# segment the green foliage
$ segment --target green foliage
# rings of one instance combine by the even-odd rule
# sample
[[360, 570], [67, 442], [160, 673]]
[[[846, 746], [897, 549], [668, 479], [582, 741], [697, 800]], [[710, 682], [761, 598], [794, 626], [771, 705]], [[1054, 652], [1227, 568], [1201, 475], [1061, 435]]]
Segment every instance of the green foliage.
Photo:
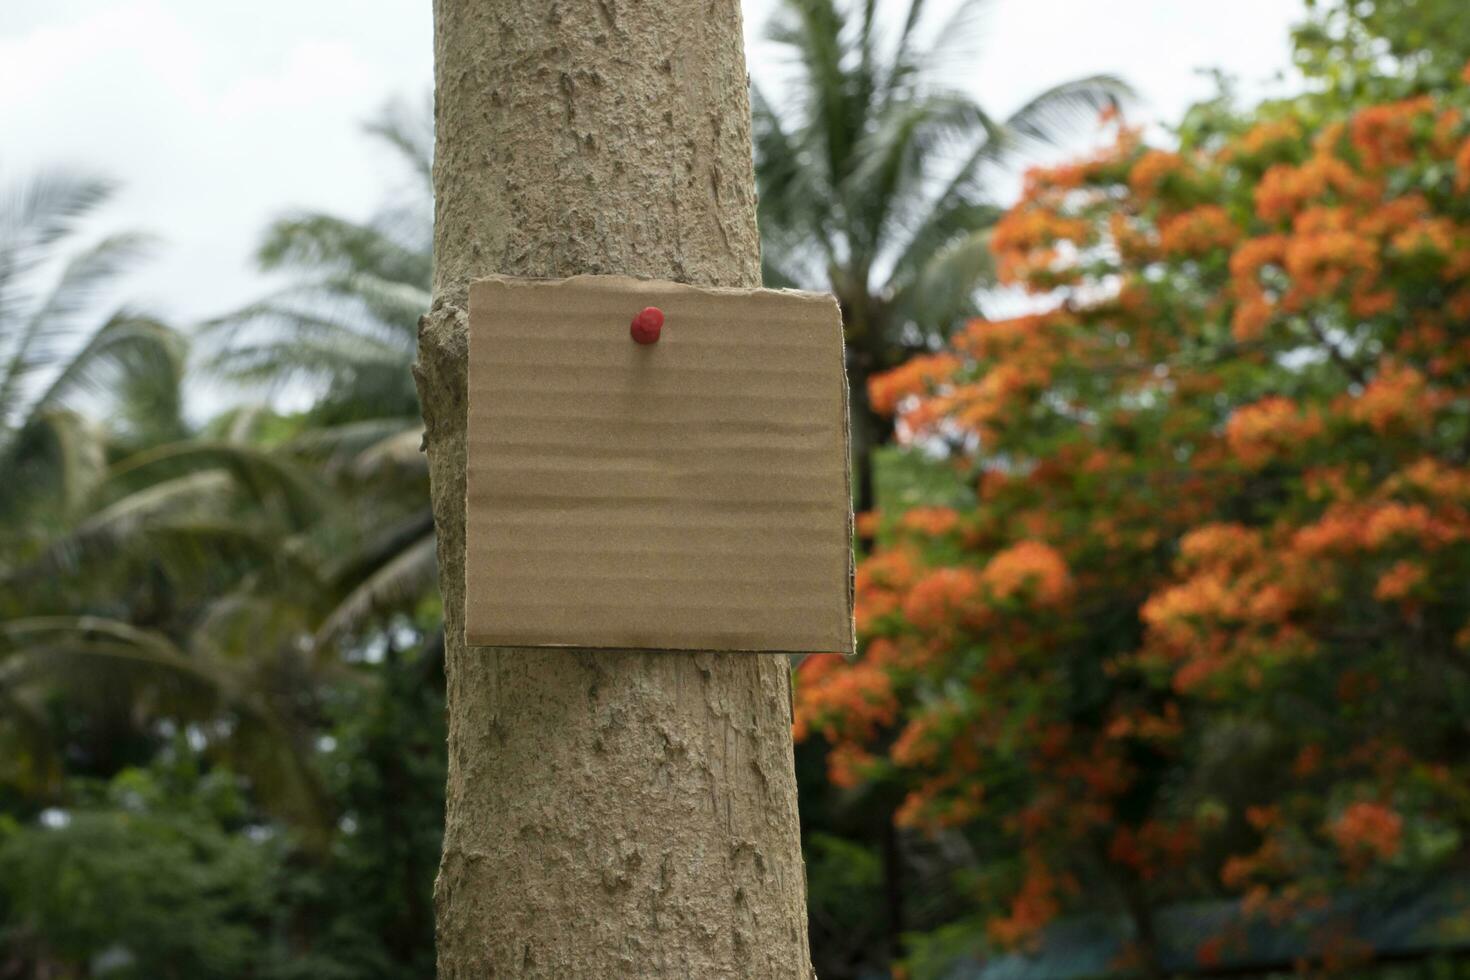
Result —
[[[185, 345], [179, 333], [154, 319], [124, 309], [99, 318], [94, 308], [118, 273], [138, 256], [139, 236], [115, 235], [65, 261], [57, 252], [72, 238], [78, 221], [105, 200], [109, 188], [101, 182], [54, 174], [22, 185], [0, 212], [0, 341], [4, 413], [0, 413], [0, 516], [0, 726], [0, 788], [39, 806], [62, 796], [66, 759], [73, 771], [102, 777], [146, 761], [160, 744], [156, 722], [198, 723], [227, 711], [238, 720], [209, 743], [245, 764], [268, 757], [283, 808], [306, 814], [315, 795], [298, 764], [280, 704], [260, 696], [280, 674], [262, 662], [227, 664], [208, 649], [201, 621], [271, 576], [251, 573], [285, 571], [294, 555], [280, 544], [319, 513], [321, 501], [294, 465], [235, 443], [192, 444], [180, 408]], [[44, 286], [45, 273], [60, 268], [55, 285]]]
[[272, 392], [301, 386], [316, 395], [310, 415], [318, 427], [334, 427], [371, 420], [397, 421], [397, 432], [417, 427], [418, 404], [408, 367], [415, 351], [417, 319], [428, 307], [432, 269], [430, 165], [433, 139], [428, 113], [390, 104], [365, 130], [399, 154], [412, 177], [390, 206], [363, 223], [305, 209], [284, 215], [269, 227], [256, 253], [261, 270], [290, 276], [291, 284], [273, 294], [205, 324], [202, 332], [208, 352], [207, 367], [221, 377]]
[[29, 970], [82, 976], [86, 970], [119, 978], [262, 977], [270, 980], [425, 977], [433, 975], [431, 892], [442, 827], [444, 760], [442, 646], [423, 646], [418, 631], [401, 623], [379, 666], [361, 668], [373, 683], [337, 688], [326, 713], [333, 719], [313, 757], [337, 822], [324, 849], [304, 849], [291, 828], [268, 818], [251, 802], [250, 783], [224, 768], [205, 768], [189, 737], [173, 736], [144, 768], [125, 768], [107, 781], [72, 779], [66, 787], [64, 807], [47, 809], [27, 824], [0, 818], [0, 945], [9, 960]]
[[980, 2], [960, 3], [941, 24], [933, 25], [921, 0], [900, 10], [896, 37], [887, 44], [877, 3], [842, 5], [835, 0], [785, 0], [767, 27], [767, 37], [783, 48], [796, 68], [795, 86], [786, 98], [772, 102], [757, 86], [753, 102], [762, 235], [767, 284], [832, 289], [842, 307], [848, 344], [862, 370], [880, 369], [945, 333], [974, 310], [974, 290], [991, 280], [991, 267], [984, 232], [1000, 214], [984, 188], [988, 167], [1057, 142], [1129, 94], [1122, 82], [1106, 76], [1071, 81], [1040, 94], [1007, 119], [997, 119], [954, 85], [953, 71], [973, 53]]
[[[982, 1], [964, 0], [936, 25], [922, 0], [897, 5], [845, 3], [840, 0], [783, 0], [767, 27], [767, 37], [783, 49], [795, 71], [786, 97], [773, 101], [760, 84], [751, 91], [765, 284], [832, 291], [842, 311], [849, 362], [860, 511], [873, 504], [872, 470], [867, 453], [892, 435], [886, 420], [867, 409], [866, 378], [916, 351], [929, 348], [976, 310], [976, 290], [994, 281], [986, 231], [1002, 212], [985, 188], [996, 167], [1058, 143], [1131, 95], [1125, 83], [1109, 75], [1077, 79], [1038, 94], [1008, 118], [996, 118], [957, 86], [958, 71], [972, 64]], [[897, 16], [891, 25], [880, 16], [892, 10]]]
[[874, 452], [877, 478], [877, 500], [881, 510], [895, 512], [923, 506], [950, 507], [974, 505], [974, 489], [949, 459], [936, 457], [925, 450], [899, 446], [886, 446]]
[[803, 851], [808, 877], [808, 915], [812, 932], [822, 940], [813, 950], [814, 966], [819, 976], [848, 976], [860, 971], [881, 968], [883, 959], [874, 952], [882, 949], [885, 932], [883, 891], [884, 871], [881, 860], [874, 850], [848, 838], [826, 833], [812, 833], [804, 840]]
[[345, 505], [336, 516], [347, 541], [333, 541], [339, 552], [321, 567], [324, 591], [332, 603], [318, 622], [315, 641], [325, 645], [372, 622], [375, 616], [411, 607], [436, 581], [437, 568], [419, 409], [411, 373], [419, 317], [429, 306], [432, 267], [430, 171], [433, 136], [429, 111], [392, 104], [364, 128], [400, 156], [410, 178], [393, 203], [363, 224], [320, 212], [297, 211], [271, 224], [257, 252], [262, 270], [290, 276], [291, 284], [272, 295], [202, 326], [208, 370], [249, 390], [307, 390], [316, 398], [280, 449], [316, 468], [342, 497]]
[[[178, 391], [185, 346], [179, 334], [150, 315], [123, 307], [99, 316], [95, 308], [117, 277], [142, 256], [146, 241], [134, 234], [113, 235], [62, 258], [61, 251], [73, 243], [80, 223], [108, 198], [113, 188], [98, 179], [57, 172], [19, 184], [0, 196], [0, 471], [8, 475], [0, 486], [0, 542], [7, 552], [31, 543], [36, 527], [52, 526], [73, 516], [102, 476], [109, 439], [126, 440], [181, 432]], [[99, 417], [109, 420], [106, 426], [91, 421]]]
[[[321, 214], [298, 214], [273, 225], [260, 252], [263, 265], [299, 283], [205, 332], [204, 351], [214, 367], [245, 382], [312, 394], [312, 408], [292, 416], [247, 403], [194, 427], [180, 409], [185, 346], [178, 332], [124, 310], [87, 329], [89, 302], [134, 252], [134, 236], [117, 236], [65, 265], [51, 253], [106, 188], [56, 177], [36, 182], [0, 214], [0, 320], [0, 457], [10, 467], [0, 503], [0, 816], [6, 832], [0, 893], [0, 969], [63, 975], [395, 978], [433, 975], [431, 889], [443, 809], [443, 683], [434, 582], [435, 555], [416, 399], [409, 371], [417, 316], [427, 305], [428, 249], [423, 119], [402, 112], [374, 124], [374, 133], [410, 156], [420, 193], [362, 226]], [[51, 300], [21, 302], [42, 291], [18, 283], [56, 266], [65, 270]]]
[[[913, 876], [918, 839], [962, 838], [951, 880], [966, 905], [911, 939], [903, 961], [915, 976], [948, 976], [957, 958], [975, 962], [974, 976], [1052, 975], [1323, 966], [1459, 944], [1467, 819], [1462, 775], [1470, 625], [1462, 583], [1470, 566], [1470, 471], [1466, 471], [1470, 369], [1470, 75], [1448, 36], [1445, 55], [1387, 60], [1359, 86], [1321, 82], [1304, 95], [1243, 109], [1228, 92], [1188, 114], [1177, 147], [1151, 148], [1133, 131], [1095, 156], [1027, 173], [1024, 196], [992, 232], [999, 275], [1035, 298], [1026, 316], [972, 322], [945, 347], [871, 379], [871, 403], [898, 415], [911, 448], [904, 465], [960, 473], [974, 496], [920, 480], [895, 481], [894, 508], [870, 523], [876, 545], [856, 573], [859, 658], [807, 657], [797, 670], [797, 757], [826, 762], [830, 798], [873, 805], [903, 793], [894, 823], [909, 830], [903, 871]], [[873, 839], [852, 817], [839, 833]]]
[[260, 937], [271, 928], [277, 880], [283, 870], [284, 849], [279, 839], [245, 834], [246, 803], [233, 779], [224, 773], [200, 775], [185, 745], [174, 760], [148, 769], [125, 769], [107, 783], [75, 785], [76, 807], [49, 812], [51, 820], [23, 827], [12, 824], [0, 837], [0, 935], [10, 957], [24, 957], [36, 975], [104, 975], [122, 980], [228, 978], [267, 973], [273, 951]]
[[374, 671], [378, 683], [370, 688], [345, 688], [327, 708], [334, 721], [329, 748], [320, 754], [327, 785], [341, 813], [320, 900], [321, 910], [329, 916], [322, 951], [354, 978], [432, 977], [434, 973], [432, 887], [441, 845], [446, 771], [442, 645], [437, 634], [430, 643], [399, 650], [393, 632], [382, 639], [386, 648], [382, 662]]
[[1308, 17], [1294, 32], [1296, 62], [1311, 79], [1327, 86], [1327, 91], [1347, 100], [1401, 98], [1414, 90], [1444, 88], [1470, 61], [1470, 8], [1458, 0], [1307, 0]]

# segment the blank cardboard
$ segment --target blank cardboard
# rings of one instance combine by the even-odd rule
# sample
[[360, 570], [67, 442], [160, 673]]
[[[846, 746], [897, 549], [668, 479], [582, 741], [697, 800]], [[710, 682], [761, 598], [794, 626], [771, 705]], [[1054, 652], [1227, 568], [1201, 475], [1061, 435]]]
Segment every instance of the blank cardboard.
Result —
[[[831, 296], [761, 289], [720, 289], [611, 276], [581, 276], [563, 280], [485, 279], [470, 290], [466, 595], [465, 641], [468, 645], [616, 649], [851, 653], [853, 649], [850, 480], [845, 373], [839, 312]], [[630, 339], [630, 319], [648, 305], [659, 307], [666, 317], [659, 341], [643, 346]]]

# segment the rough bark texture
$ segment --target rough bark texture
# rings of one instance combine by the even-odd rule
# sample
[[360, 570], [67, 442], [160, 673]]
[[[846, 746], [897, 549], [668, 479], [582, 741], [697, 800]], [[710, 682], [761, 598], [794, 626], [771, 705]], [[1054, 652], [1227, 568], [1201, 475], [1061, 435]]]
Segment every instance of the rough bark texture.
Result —
[[790, 680], [785, 658], [722, 654], [583, 653], [466, 648], [462, 645], [465, 463], [467, 283], [487, 273], [556, 277], [582, 273], [625, 273], [720, 285], [758, 285], [759, 265], [739, 0], [435, 0], [436, 90], [436, 299], [421, 325], [417, 376], [426, 422], [446, 626], [449, 705], [449, 766], [446, 835], [436, 895], [441, 978], [528, 977], [811, 977], [790, 728]]

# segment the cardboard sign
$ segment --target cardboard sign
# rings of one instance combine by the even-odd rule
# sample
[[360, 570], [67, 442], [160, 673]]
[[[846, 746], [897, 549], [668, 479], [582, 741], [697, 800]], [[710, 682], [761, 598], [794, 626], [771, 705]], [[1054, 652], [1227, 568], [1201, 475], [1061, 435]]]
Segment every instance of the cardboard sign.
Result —
[[[849, 653], [853, 650], [851, 532], [846, 387], [839, 311], [829, 296], [788, 291], [701, 288], [621, 277], [584, 276], [563, 280], [486, 279], [472, 284], [470, 296], [466, 598], [465, 641], [470, 645], [623, 649]], [[650, 305], [665, 315], [658, 341], [643, 345], [630, 338], [631, 318]]]

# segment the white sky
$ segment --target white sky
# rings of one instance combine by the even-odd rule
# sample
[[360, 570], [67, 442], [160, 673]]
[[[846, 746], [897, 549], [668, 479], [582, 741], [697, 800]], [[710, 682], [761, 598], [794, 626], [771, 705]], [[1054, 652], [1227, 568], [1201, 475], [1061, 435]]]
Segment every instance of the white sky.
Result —
[[[161, 237], [158, 255], [129, 280], [128, 294], [184, 324], [258, 297], [265, 284], [252, 267], [251, 251], [268, 219], [297, 205], [363, 218], [378, 207], [401, 177], [394, 160], [361, 135], [358, 124], [391, 98], [426, 101], [432, 74], [431, 0], [7, 0], [0, 0], [0, 186], [38, 168], [61, 165], [96, 171], [122, 182], [123, 190], [99, 221], [98, 228], [145, 230]], [[1301, 14], [1300, 0], [995, 0], [986, 19], [982, 56], [964, 80], [992, 112], [1003, 114], [1049, 83], [1106, 70], [1125, 76], [1144, 95], [1143, 119], [1172, 121], [1186, 105], [1212, 91], [1196, 69], [1217, 65], [1249, 82], [1261, 82], [1287, 68], [1287, 28]], [[768, 91], [777, 87], [771, 54], [758, 40], [774, 0], [744, 0], [751, 73]]]

